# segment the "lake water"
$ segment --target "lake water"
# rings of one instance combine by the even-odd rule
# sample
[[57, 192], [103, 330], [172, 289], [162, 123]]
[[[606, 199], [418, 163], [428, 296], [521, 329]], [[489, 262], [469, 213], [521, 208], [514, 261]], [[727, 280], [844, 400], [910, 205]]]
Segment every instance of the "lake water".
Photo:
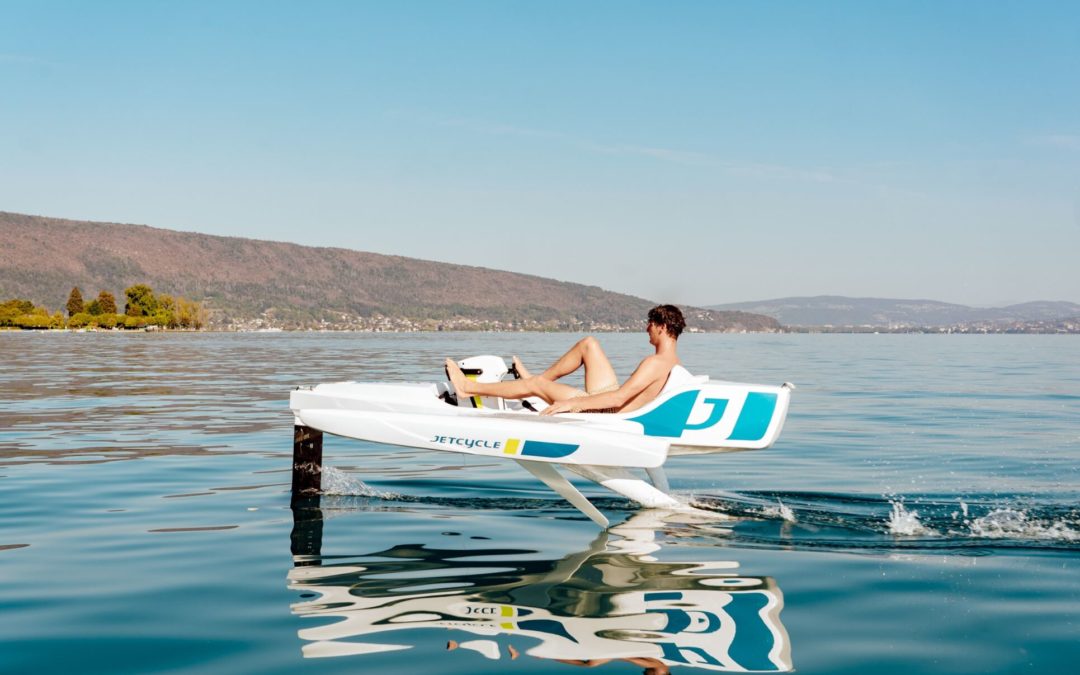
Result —
[[[667, 466], [673, 489], [704, 511], [736, 515], [731, 521], [641, 510], [597, 488], [582, 487], [616, 525], [604, 532], [512, 463], [326, 438], [324, 496], [292, 508], [289, 492], [292, 428], [286, 400], [292, 386], [344, 379], [417, 381], [440, 379], [442, 357], [494, 353], [543, 367], [578, 336], [548, 334], [86, 334], [5, 332], [0, 344], [0, 673], [578, 672], [584, 666], [621, 673], [796, 669], [808, 673], [901, 673], [1074, 672], [1080, 655], [1080, 343], [1072, 336], [798, 335], [685, 335], [679, 348], [690, 371], [743, 382], [797, 383], [785, 431], [769, 451], [671, 459]], [[600, 336], [622, 378], [649, 349], [645, 335]]]

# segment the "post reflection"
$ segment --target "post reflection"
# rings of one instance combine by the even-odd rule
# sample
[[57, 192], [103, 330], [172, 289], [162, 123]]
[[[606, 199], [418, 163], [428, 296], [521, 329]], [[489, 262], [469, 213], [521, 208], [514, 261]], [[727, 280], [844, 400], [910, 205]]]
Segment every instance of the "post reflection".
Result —
[[515, 659], [522, 655], [590, 667], [617, 660], [640, 665], [646, 673], [667, 673], [673, 665], [716, 671], [791, 671], [790, 644], [781, 619], [783, 596], [772, 578], [741, 575], [735, 562], [660, 562], [653, 556], [660, 548], [657, 535], [669, 516], [657, 511], [643, 511], [598, 536], [587, 549], [555, 560], [536, 560], [536, 551], [505, 548], [437, 549], [421, 544], [397, 546], [357, 556], [321, 558], [322, 514], [317, 502], [294, 506], [292, 545], [295, 566], [288, 573], [289, 587], [309, 598], [290, 606], [295, 615], [322, 620], [299, 631], [304, 657], [342, 657], [410, 649], [421, 639], [431, 640], [416, 629], [453, 629], [447, 649], [474, 651], [490, 659]]

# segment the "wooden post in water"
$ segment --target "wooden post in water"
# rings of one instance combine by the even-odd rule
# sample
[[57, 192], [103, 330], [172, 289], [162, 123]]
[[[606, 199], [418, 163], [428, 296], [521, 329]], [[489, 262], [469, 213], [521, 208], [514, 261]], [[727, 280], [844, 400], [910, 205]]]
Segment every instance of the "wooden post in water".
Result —
[[292, 496], [293, 500], [315, 496], [319, 494], [321, 489], [321, 473], [323, 446], [323, 431], [300, 425], [294, 425], [292, 485]]

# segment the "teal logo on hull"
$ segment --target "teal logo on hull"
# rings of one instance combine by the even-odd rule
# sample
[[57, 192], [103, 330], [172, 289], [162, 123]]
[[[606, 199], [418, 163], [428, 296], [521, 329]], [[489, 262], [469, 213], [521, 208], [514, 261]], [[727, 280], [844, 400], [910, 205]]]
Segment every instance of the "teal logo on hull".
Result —
[[764, 437], [771, 422], [776, 405], [777, 395], [772, 393], [750, 392], [747, 396], [729, 440], [756, 441]]
[[[678, 438], [687, 430], [703, 430], [713, 427], [721, 420], [727, 408], [728, 399], [706, 398], [701, 402], [710, 408], [705, 421], [693, 424], [687, 423], [695, 406], [701, 390], [691, 390], [677, 394], [650, 411], [628, 420], [641, 424], [645, 435]], [[777, 398], [776, 394], [750, 391], [747, 396], [733, 430], [728, 440], [755, 441], [763, 438], [773, 417]]]

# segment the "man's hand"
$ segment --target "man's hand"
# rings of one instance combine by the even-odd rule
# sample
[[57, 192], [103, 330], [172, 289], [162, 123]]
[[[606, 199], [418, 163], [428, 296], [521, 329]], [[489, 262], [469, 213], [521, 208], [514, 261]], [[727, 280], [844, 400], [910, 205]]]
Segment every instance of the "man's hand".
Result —
[[574, 412], [574, 406], [570, 400], [557, 402], [550, 405], [541, 411], [540, 415], [552, 415], [567, 412]]

